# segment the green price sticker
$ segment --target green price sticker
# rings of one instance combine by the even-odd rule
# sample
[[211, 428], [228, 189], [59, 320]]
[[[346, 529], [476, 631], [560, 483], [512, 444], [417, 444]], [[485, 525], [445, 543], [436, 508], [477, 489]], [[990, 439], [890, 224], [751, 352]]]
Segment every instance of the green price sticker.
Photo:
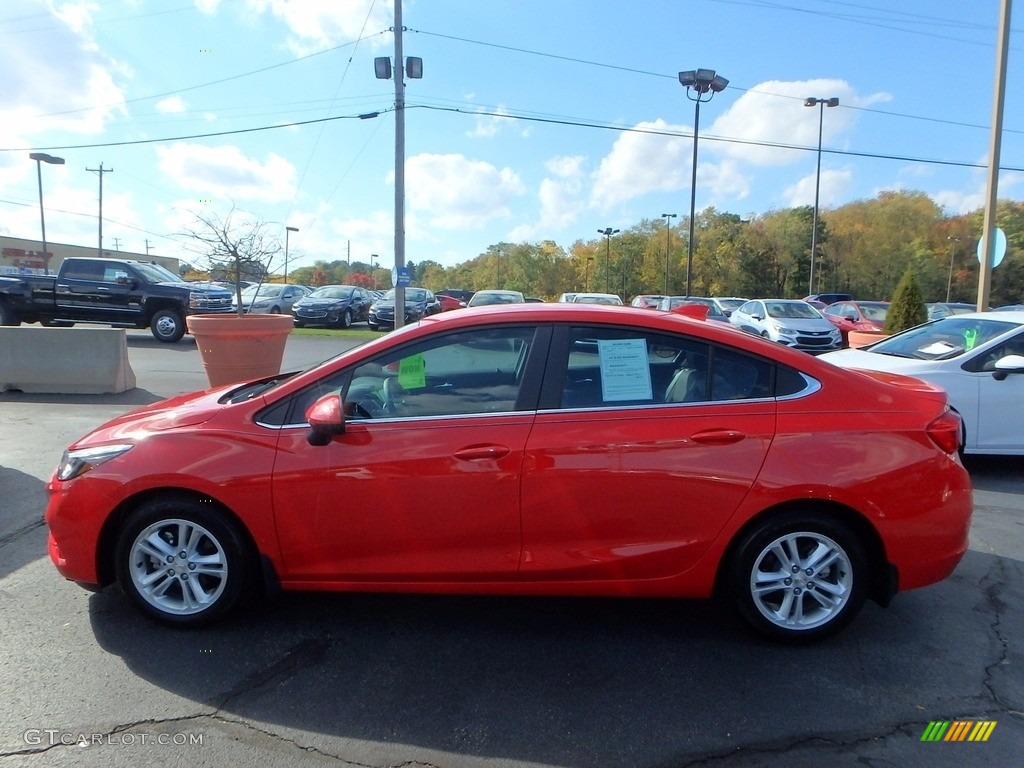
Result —
[[425, 372], [425, 363], [422, 354], [417, 354], [410, 357], [401, 359], [399, 366], [398, 382], [406, 390], [420, 389], [426, 387]]

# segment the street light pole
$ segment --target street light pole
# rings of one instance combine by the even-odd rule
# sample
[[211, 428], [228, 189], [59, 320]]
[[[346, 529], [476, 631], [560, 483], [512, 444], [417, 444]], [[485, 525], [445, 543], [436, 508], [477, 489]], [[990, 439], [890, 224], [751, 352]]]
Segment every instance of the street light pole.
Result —
[[669, 296], [669, 268], [671, 241], [671, 218], [675, 218], [678, 214], [670, 213], [664, 213], [660, 215], [665, 219], [666, 229], [666, 253], [665, 262], [664, 295]]
[[[376, 290], [376, 278], [375, 273], [374, 260], [378, 260], [379, 256], [376, 254], [370, 254], [371, 277], [373, 282], [373, 289]], [[396, 313], [396, 320], [397, 318], [397, 311]], [[396, 302], [396, 307], [398, 306]]]
[[947, 238], [951, 243], [951, 255], [947, 283], [946, 303], [950, 303], [951, 289], [951, 285], [956, 247], [956, 243], [961, 241], [964, 238], [951, 236]]
[[589, 277], [590, 267], [591, 263], [594, 261], [594, 257], [588, 256], [586, 260], [585, 273], [585, 291], [588, 292], [590, 291]]
[[298, 228], [290, 226], [286, 226], [286, 242], [285, 251], [284, 274], [284, 281], [287, 285], [288, 277], [289, 249], [289, 238], [290, 232], [299, 232]]
[[826, 99], [811, 97], [807, 97], [804, 102], [805, 107], [819, 106], [819, 125], [817, 149], [817, 159], [814, 203], [812, 225], [812, 241], [811, 245], [808, 295], [814, 294], [814, 278], [817, 244], [820, 182], [822, 145], [823, 112], [825, 106], [834, 107], [839, 106], [839, 99], [835, 97]]
[[610, 260], [610, 239], [612, 235], [620, 232], [620, 230], [607, 227], [607, 228], [597, 230], [599, 234], [604, 235], [606, 239], [605, 281], [605, 293], [609, 292], [609, 273], [610, 268], [609, 264]]
[[688, 246], [686, 276], [686, 296], [691, 295], [692, 275], [692, 266], [694, 246], [695, 197], [697, 168], [700, 105], [702, 101], [710, 101], [713, 96], [727, 87], [729, 81], [710, 69], [699, 69], [679, 72], [678, 77], [681, 85], [686, 88], [686, 97], [695, 102], [695, 112], [691, 177], [690, 215], [688, 231]]
[[48, 267], [49, 260], [47, 254], [47, 250], [43, 198], [43, 191], [41, 177], [41, 163], [45, 162], [49, 164], [65, 164], [65, 158], [52, 156], [45, 153], [30, 153], [30, 159], [36, 161], [37, 165], [37, 172], [39, 197], [41, 228], [43, 258], [47, 273], [49, 272]]

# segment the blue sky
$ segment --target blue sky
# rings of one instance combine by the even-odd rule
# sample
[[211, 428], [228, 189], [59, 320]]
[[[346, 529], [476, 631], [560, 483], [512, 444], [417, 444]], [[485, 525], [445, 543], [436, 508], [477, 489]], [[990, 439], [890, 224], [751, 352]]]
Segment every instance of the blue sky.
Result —
[[[423, 58], [423, 79], [406, 81], [406, 259], [454, 264], [474, 258], [494, 243], [552, 240], [566, 248], [608, 226], [623, 229], [666, 212], [688, 215], [694, 106], [677, 80], [678, 71], [711, 67], [729, 80], [729, 87], [701, 107], [696, 205], [746, 215], [813, 202], [819, 109], [803, 107], [804, 97], [839, 97], [840, 106], [823, 113], [821, 206], [829, 208], [892, 189], [924, 190], [952, 215], [983, 205], [989, 147], [999, 3], [995, 0], [905, 0], [887, 5], [877, 0], [404, 0], [405, 55]], [[31, 150], [60, 155], [67, 164], [42, 166], [48, 240], [92, 246], [97, 243], [98, 175], [85, 169], [113, 168], [103, 179], [103, 246], [194, 260], [193, 246], [179, 234], [205, 209], [224, 216], [233, 206], [266, 222], [272, 234], [289, 226], [291, 266], [338, 258], [366, 261], [373, 252], [389, 267], [394, 249], [394, 84], [373, 78], [373, 57], [394, 55], [391, 0], [3, 0], [0, 20], [0, 234], [39, 238], [38, 186]], [[999, 197], [1024, 196], [1024, 43], [1018, 30], [1011, 35]]]

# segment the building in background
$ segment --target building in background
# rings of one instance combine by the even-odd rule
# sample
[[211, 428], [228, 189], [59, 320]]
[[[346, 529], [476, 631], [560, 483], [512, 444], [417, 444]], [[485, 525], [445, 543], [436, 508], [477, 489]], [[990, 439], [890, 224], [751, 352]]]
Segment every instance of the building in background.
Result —
[[[56, 274], [60, 263], [65, 259], [72, 257], [97, 257], [97, 248], [90, 247], [47, 242], [47, 254], [42, 253], [42, 243], [37, 240], [0, 236], [0, 275], [25, 274]], [[175, 258], [123, 251], [103, 249], [103, 257], [153, 262], [165, 267], [178, 276], [180, 273], [179, 259]]]

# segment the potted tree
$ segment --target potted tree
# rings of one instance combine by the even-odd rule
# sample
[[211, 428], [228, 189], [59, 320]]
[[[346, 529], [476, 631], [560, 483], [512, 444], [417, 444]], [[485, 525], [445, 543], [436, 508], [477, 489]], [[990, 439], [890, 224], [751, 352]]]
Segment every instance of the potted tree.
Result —
[[292, 315], [246, 314], [241, 296], [241, 282], [250, 279], [260, 282], [266, 279], [272, 258], [282, 249], [276, 239], [268, 235], [265, 223], [250, 217], [239, 217], [233, 207], [225, 218], [212, 214], [195, 214], [196, 224], [185, 233], [204, 246], [212, 277], [232, 280], [235, 286], [237, 312], [229, 314], [197, 314], [186, 317], [186, 327], [195, 338], [210, 385], [214, 387], [273, 375], [280, 372], [286, 341], [293, 327]]

